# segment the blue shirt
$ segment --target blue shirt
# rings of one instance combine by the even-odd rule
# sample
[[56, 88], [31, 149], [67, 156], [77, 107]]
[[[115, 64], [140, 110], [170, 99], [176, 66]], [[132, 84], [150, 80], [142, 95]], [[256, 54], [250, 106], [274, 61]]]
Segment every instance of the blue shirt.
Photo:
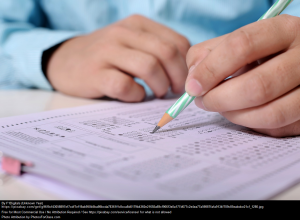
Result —
[[[257, 21], [260, 16], [265, 13], [275, 0], [154, 0], [0, 0], [0, 89], [32, 88], [53, 89], [42, 72], [41, 61], [42, 55], [44, 51], [61, 42], [72, 37], [83, 34], [88, 33], [134, 14], [140, 14], [165, 25], [186, 36], [192, 45], [233, 31], [242, 26]], [[284, 12], [291, 15], [300, 16], [300, 1], [293, 1], [291, 4]]]

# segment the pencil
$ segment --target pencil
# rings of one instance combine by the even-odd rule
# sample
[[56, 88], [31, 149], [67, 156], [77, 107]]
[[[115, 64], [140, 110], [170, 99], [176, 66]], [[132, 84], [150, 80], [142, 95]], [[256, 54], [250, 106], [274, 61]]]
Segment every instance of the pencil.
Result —
[[[159, 130], [162, 127], [171, 121], [179, 115], [195, 98], [195, 96], [191, 96], [187, 93], [185, 92], [165, 113], [156, 126], [152, 132], [149, 133], [153, 133], [152, 134]], [[274, 17], [280, 14], [293, 0], [277, 0], [266, 13], [265, 13], [257, 20], [261, 20], [269, 18]]]

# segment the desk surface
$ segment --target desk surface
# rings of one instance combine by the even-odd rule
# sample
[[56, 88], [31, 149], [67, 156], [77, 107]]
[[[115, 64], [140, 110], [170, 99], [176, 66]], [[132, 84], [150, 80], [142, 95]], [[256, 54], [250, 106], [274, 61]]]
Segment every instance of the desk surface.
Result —
[[[104, 101], [84, 99], [66, 96], [56, 92], [43, 91], [39, 90], [18, 90], [14, 91], [0, 91], [0, 117], [6, 117], [27, 114], [32, 113], [63, 108], [73, 107], [96, 103], [102, 102]], [[0, 173], [0, 200], [45, 200], [52, 199], [50, 200], [67, 199], [62, 196], [29, 184], [21, 179], [10, 176], [4, 175]], [[273, 200], [300, 200], [300, 184], [296, 184], [296, 185], [274, 197]]]

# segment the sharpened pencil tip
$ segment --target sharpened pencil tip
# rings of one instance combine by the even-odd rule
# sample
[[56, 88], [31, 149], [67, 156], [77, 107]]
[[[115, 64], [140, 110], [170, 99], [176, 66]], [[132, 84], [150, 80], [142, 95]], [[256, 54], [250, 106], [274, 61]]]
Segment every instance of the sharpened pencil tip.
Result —
[[149, 132], [152, 134], [156, 132], [156, 131], [160, 129], [159, 125], [158, 127], [157, 125], [152, 132]]

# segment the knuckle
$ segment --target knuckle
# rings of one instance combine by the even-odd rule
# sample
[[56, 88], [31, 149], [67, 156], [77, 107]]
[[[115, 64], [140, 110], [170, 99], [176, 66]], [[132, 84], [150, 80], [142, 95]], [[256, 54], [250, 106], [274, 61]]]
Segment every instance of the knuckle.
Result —
[[125, 27], [121, 25], [115, 25], [111, 27], [109, 32], [108, 33], [114, 36], [123, 36], [125, 33], [126, 35], [129, 30]]
[[204, 70], [205, 76], [206, 78], [211, 79], [212, 79], [212, 81], [218, 80], [217, 79], [216, 70], [212, 67], [214, 66], [209, 65], [207, 62], [203, 62], [201, 63]]
[[136, 32], [140, 38], [141, 38], [147, 42], [152, 42], [154, 46], [158, 48], [158, 47], [162, 46], [162, 42], [160, 38], [157, 35], [149, 33], [142, 31], [136, 31]]
[[254, 45], [251, 37], [246, 31], [242, 30], [238, 30], [231, 36], [233, 37], [228, 38], [228, 44], [231, 49], [234, 56], [235, 57], [244, 59], [248, 57], [248, 55], [252, 53]]
[[300, 121], [298, 121], [298, 124], [297, 122], [291, 125], [289, 131], [288, 135], [300, 135], [300, 122], [299, 124]]
[[284, 29], [285, 33], [290, 34], [288, 35], [292, 37], [291, 38], [295, 40], [297, 36], [300, 29], [300, 21], [299, 17], [297, 17], [289, 15], [282, 15], [282, 16], [284, 19]]
[[123, 22], [130, 24], [134, 24], [136, 25], [140, 24], [141, 21], [147, 18], [143, 16], [138, 14], [134, 14], [132, 15], [131, 15], [124, 20]]
[[132, 15], [131, 15], [126, 19], [133, 20], [145, 19], [145, 17], [139, 14], [134, 14]]
[[159, 62], [156, 58], [152, 56], [148, 56], [144, 61], [145, 62], [141, 63], [141, 68], [140, 68], [143, 72], [146, 77], [150, 77], [157, 72], [158, 66], [159, 66]]
[[177, 48], [174, 44], [168, 43], [167, 44], [166, 42], [162, 44], [160, 48], [160, 52], [162, 55], [163, 59], [170, 60], [174, 59], [178, 54], [179, 52]]
[[286, 74], [290, 72], [291, 72], [291, 68], [290, 66], [285, 64], [286, 63], [281, 63], [279, 62], [276, 67], [275, 71], [277, 72], [275, 73], [277, 77], [281, 77], [279, 78], [284, 79], [285, 76], [286, 78]]
[[132, 86], [133, 82], [130, 78], [125, 78], [123, 79], [118, 81], [114, 83], [114, 91], [113, 89], [115, 97], [122, 97], [127, 96], [130, 92], [133, 85]]
[[280, 16], [282, 17], [281, 18], [285, 19], [284, 20], [284, 26], [289, 29], [289, 30], [295, 32], [293, 31], [298, 31], [300, 27], [299, 18], [297, 17], [285, 14]]
[[[93, 57], [98, 56], [98, 57], [102, 57], [102, 59], [105, 51], [106, 56], [111, 54], [116, 50], [116, 46], [112, 44], [105, 43], [101, 43], [99, 44], [95, 47], [91, 48], [92, 51], [93, 49]], [[99, 48], [101, 48], [101, 52], [100, 53]]]
[[298, 123], [294, 123], [280, 128], [271, 129], [267, 131], [267, 134], [270, 136], [279, 138], [283, 137], [299, 135], [300, 133], [300, 127]]
[[157, 98], [158, 96], [159, 98], [165, 95], [168, 91], [169, 87], [167, 86], [163, 87], [162, 86], [159, 90], [155, 91], [154, 92]]
[[186, 62], [188, 67], [189, 67], [198, 63], [204, 59], [208, 54], [211, 50], [207, 48], [204, 48], [200, 46], [196, 45], [197, 46], [190, 47], [187, 53], [186, 58]]
[[286, 118], [282, 111], [280, 109], [276, 108], [268, 108], [268, 109], [262, 118], [264, 127], [271, 129], [277, 129], [284, 126], [286, 122]]
[[245, 84], [243, 87], [245, 92], [245, 96], [252, 105], [256, 106], [264, 103], [270, 100], [271, 96], [270, 89], [270, 83], [264, 81], [261, 75], [259, 74], [253, 74], [245, 83]]

